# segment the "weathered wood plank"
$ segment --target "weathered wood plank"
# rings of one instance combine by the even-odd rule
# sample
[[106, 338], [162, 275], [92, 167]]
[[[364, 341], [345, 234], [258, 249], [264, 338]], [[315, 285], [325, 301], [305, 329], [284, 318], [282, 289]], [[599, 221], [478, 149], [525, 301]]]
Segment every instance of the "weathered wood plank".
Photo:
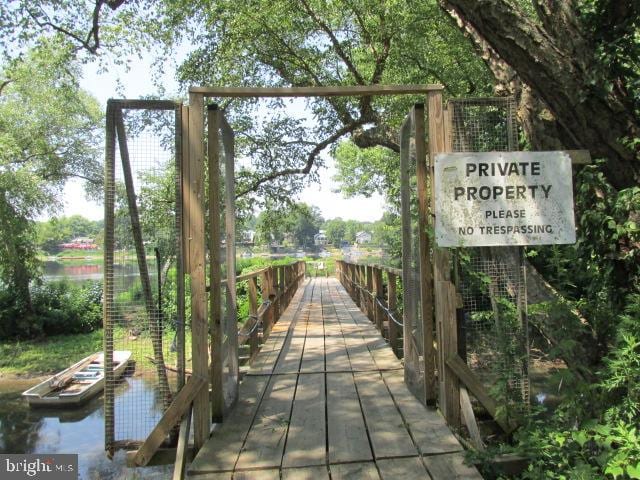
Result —
[[[192, 346], [192, 357], [193, 375], [204, 378], [209, 376], [208, 328], [205, 260], [204, 180], [203, 168], [204, 164], [204, 147], [203, 143], [204, 129], [204, 110], [202, 97], [195, 95], [190, 95], [189, 132], [189, 183], [187, 193], [189, 197], [189, 266], [188, 270], [191, 276], [191, 324], [193, 341]], [[202, 389], [195, 399], [193, 409], [194, 437], [194, 446], [199, 449], [206, 441], [209, 434], [211, 422], [209, 395], [208, 389]]]
[[376, 462], [383, 480], [416, 479], [424, 479], [429, 478], [427, 471], [419, 457], [412, 457], [410, 458], [380, 459]]
[[514, 427], [498, 417], [497, 412], [498, 407], [496, 402], [489, 394], [482, 384], [459, 356], [455, 354], [446, 359], [447, 365], [487, 410], [490, 415], [494, 418], [504, 431], [508, 433], [512, 431]]
[[207, 112], [207, 150], [209, 179], [208, 192], [209, 212], [209, 283], [210, 287], [209, 308], [211, 335], [210, 353], [211, 359], [210, 369], [211, 385], [211, 410], [212, 420], [219, 422], [223, 419], [225, 403], [225, 395], [224, 366], [225, 362], [223, 340], [226, 336], [222, 315], [221, 260], [220, 253], [222, 241], [221, 233], [220, 210], [221, 202], [220, 153], [220, 116], [216, 105], [208, 105]]
[[[403, 368], [401, 363], [394, 354], [380, 334], [371, 324], [365, 315], [358, 310], [350, 307], [353, 303], [344, 289], [338, 287], [336, 300], [341, 302], [335, 307], [351, 317], [351, 322], [359, 327], [357, 331], [365, 345], [366, 345], [375, 363], [374, 369], [371, 364], [367, 370], [372, 370], [376, 369], [381, 370], [399, 369]], [[349, 319], [342, 316], [340, 318], [344, 329], [349, 323]]]
[[326, 466], [317, 466], [313, 467], [300, 468], [286, 469], [282, 470], [282, 480], [322, 480], [324, 479], [329, 480], [329, 474]]
[[425, 131], [425, 112], [423, 104], [416, 104], [412, 111], [415, 138], [416, 176], [418, 195], [418, 242], [420, 269], [420, 304], [419, 308], [421, 313], [423, 338], [422, 339], [423, 347], [424, 397], [426, 402], [434, 402], [437, 396], [435, 385], [434, 317], [433, 312], [433, 275], [430, 251], [432, 247], [428, 233], [430, 221], [429, 210], [429, 200], [427, 191], [428, 173], [426, 158]]
[[139, 448], [135, 458], [135, 463], [139, 466], [145, 466], [173, 428], [185, 413], [187, 409], [191, 408], [191, 403], [207, 383], [203, 378], [192, 376], [185, 385], [175, 397], [170, 405], [140, 448]]
[[369, 443], [363, 418], [352, 374], [348, 373], [338, 373], [334, 374], [327, 374], [327, 403], [328, 427], [329, 463], [365, 461], [373, 458]]
[[433, 480], [452, 480], [456, 479], [465, 480], [483, 479], [475, 467], [464, 464], [464, 455], [461, 453], [451, 453], [453, 454], [435, 455], [422, 458]]
[[246, 471], [236, 471], [233, 476], [233, 480], [254, 480], [258, 479], [263, 480], [280, 480], [280, 474], [279, 469], [266, 469], [268, 470]]
[[272, 327], [271, 332], [267, 341], [262, 347], [251, 367], [247, 375], [263, 375], [272, 373], [278, 360], [283, 345], [289, 334], [291, 323], [302, 306], [310, 292], [310, 283], [296, 293], [291, 303], [277, 323]]
[[261, 376], [245, 377], [239, 388], [239, 401], [226, 420], [218, 429], [214, 431], [211, 437], [200, 450], [193, 462], [188, 469], [190, 473], [200, 473], [220, 471], [233, 471], [234, 467], [252, 423], [262, 397], [268, 382], [268, 377]]
[[395, 372], [383, 372], [382, 376], [397, 405], [418, 449], [422, 455], [429, 454], [462, 451], [462, 447], [458, 441], [447, 426], [442, 416], [436, 411], [428, 409], [418, 401], [405, 384], [401, 373]]
[[289, 428], [285, 452], [282, 463], [283, 468], [305, 466], [324, 465], [326, 458], [325, 387], [325, 381], [324, 374], [308, 374], [299, 376]]
[[440, 401], [440, 408], [448, 424], [457, 429], [461, 424], [460, 395], [458, 378], [451, 369], [447, 362], [449, 357], [458, 353], [457, 333], [456, 294], [455, 286], [448, 280], [443, 281], [436, 279], [434, 283], [435, 311], [440, 334], [438, 354], [442, 356], [444, 363], [443, 369], [439, 370], [440, 384], [440, 390], [442, 394]]
[[417, 455], [418, 451], [411, 438], [403, 422], [402, 418], [379, 373], [356, 373], [354, 376], [361, 405], [374, 453], [376, 459], [393, 457]]
[[237, 463], [236, 469], [257, 468], [271, 468], [280, 467], [284, 449], [296, 384], [297, 375], [283, 375], [272, 378], [267, 389], [257, 412], [255, 420], [248, 434]]
[[[170, 465], [175, 464], [177, 456], [177, 449], [169, 447], [162, 447], [157, 449], [153, 456], [147, 464], [147, 466], [151, 466]], [[138, 466], [135, 462], [135, 457], [137, 453], [137, 450], [131, 450], [126, 452], [125, 459], [126, 466], [130, 468], [137, 468]], [[187, 462], [192, 461], [196, 453], [193, 447], [189, 446], [185, 452], [185, 457]]]
[[316, 282], [314, 282], [311, 301], [308, 306], [307, 315], [307, 327], [306, 338], [300, 371], [305, 373], [310, 372], [323, 372], [325, 369], [325, 336], [324, 323], [322, 314], [321, 295], [321, 289], [316, 286]]
[[174, 465], [173, 480], [184, 480], [186, 465], [189, 460], [189, 443], [190, 429], [192, 417], [192, 406], [190, 406], [188, 411], [183, 417], [180, 427]]
[[305, 341], [306, 329], [306, 325], [297, 324], [293, 329], [284, 343], [277, 363], [274, 369], [274, 373], [278, 374], [291, 373], [298, 373], [300, 368]]
[[466, 387], [462, 386], [460, 388], [460, 399], [462, 415], [464, 421], [470, 436], [472, 443], [477, 450], [484, 450], [484, 445], [479, 430], [470, 400]]
[[344, 371], [350, 369], [350, 363], [340, 323], [337, 318], [335, 306], [331, 303], [329, 290], [326, 285], [328, 279], [322, 279], [322, 314], [324, 321], [325, 343], [325, 362], [327, 371]]
[[379, 480], [380, 476], [373, 462], [367, 463], [354, 463], [334, 465], [330, 466], [332, 480], [352, 480], [356, 479], [361, 480]]

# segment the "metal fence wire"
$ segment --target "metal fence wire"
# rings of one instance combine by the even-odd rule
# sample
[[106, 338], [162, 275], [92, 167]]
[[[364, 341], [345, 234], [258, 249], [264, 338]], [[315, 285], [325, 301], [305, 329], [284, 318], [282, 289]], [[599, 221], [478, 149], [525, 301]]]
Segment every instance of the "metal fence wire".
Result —
[[[529, 363], [526, 282], [522, 247], [482, 247], [459, 249], [456, 255], [456, 282], [463, 301], [463, 307], [460, 317], [460, 338], [462, 342], [461, 354], [465, 355], [469, 367], [497, 399], [506, 406], [507, 415], [520, 413], [529, 407], [529, 384], [528, 367]], [[449, 101], [451, 117], [453, 151], [460, 152], [512, 151], [517, 150], [518, 142], [515, 102], [512, 98], [483, 98], [479, 99], [458, 99]]]
[[107, 111], [107, 144], [105, 175], [105, 385], [105, 421], [107, 450], [131, 447], [146, 439], [171, 401], [172, 397], [183, 382], [184, 363], [184, 292], [180, 238], [180, 170], [177, 152], [181, 152], [178, 131], [180, 108], [170, 102], [129, 106], [126, 102], [110, 101]]
[[424, 117], [424, 108], [414, 108], [406, 118], [400, 130], [401, 151], [400, 155], [401, 181], [402, 247], [402, 303], [404, 330], [403, 353], [405, 365], [405, 382], [418, 398], [424, 399], [425, 380], [422, 318], [420, 280], [422, 276], [420, 258], [421, 248], [418, 217], [417, 142], [421, 140], [416, 132], [417, 122], [421, 121], [417, 115]]

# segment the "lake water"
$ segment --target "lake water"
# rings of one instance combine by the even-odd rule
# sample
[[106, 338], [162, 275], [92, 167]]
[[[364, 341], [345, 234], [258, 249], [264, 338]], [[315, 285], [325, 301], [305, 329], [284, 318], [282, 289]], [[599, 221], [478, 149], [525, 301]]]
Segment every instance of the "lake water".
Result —
[[[111, 461], [104, 450], [104, 411], [102, 393], [82, 406], [69, 409], [31, 409], [21, 396], [22, 392], [40, 382], [43, 378], [35, 379], [4, 380], [0, 378], [0, 453], [74, 453], [79, 455], [79, 478], [116, 480], [135, 479], [162, 479], [172, 476], [172, 466], [141, 468], [133, 469], [126, 466], [124, 452], [117, 452]], [[116, 390], [116, 410], [134, 405], [144, 411], [145, 423], [155, 423], [160, 415], [160, 409], [155, 405], [154, 382], [148, 382], [140, 377], [133, 376], [124, 378]], [[64, 263], [47, 260], [44, 264], [44, 281], [68, 280], [72, 282], [103, 281], [103, 263]], [[116, 265], [116, 275], [127, 283], [136, 281], [138, 277], [137, 265], [133, 262], [123, 265]], [[127, 437], [126, 432], [119, 431], [120, 435]], [[149, 273], [155, 275], [155, 269]]]
[[[104, 417], [103, 398], [101, 394], [82, 406], [71, 409], [52, 409], [30, 408], [20, 395], [23, 391], [41, 381], [41, 379], [0, 381], [0, 453], [70, 453], [79, 455], [79, 478], [116, 480], [135, 479], [163, 479], [171, 476], [172, 465], [134, 469], [126, 467], [124, 452], [118, 452], [113, 459], [109, 460], [104, 449]], [[139, 396], [154, 398], [154, 395], [143, 395], [152, 391], [151, 383], [147, 384], [144, 379], [133, 377], [125, 377], [116, 389], [116, 403], [139, 403]], [[143, 409], [147, 412], [157, 411], [152, 404]], [[133, 395], [137, 398], [126, 398]]]

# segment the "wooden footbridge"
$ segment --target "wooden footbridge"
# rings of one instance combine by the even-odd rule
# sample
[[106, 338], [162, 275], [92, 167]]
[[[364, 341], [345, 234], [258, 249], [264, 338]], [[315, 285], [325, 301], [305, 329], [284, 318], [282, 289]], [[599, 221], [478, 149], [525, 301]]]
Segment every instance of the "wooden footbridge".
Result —
[[209, 479], [330, 479], [394, 479], [399, 478], [468, 479], [481, 478], [475, 469], [464, 464], [462, 448], [439, 413], [422, 405], [404, 385], [403, 366], [375, 326], [360, 310], [336, 278], [314, 278], [303, 283], [262, 347], [240, 385], [238, 403], [223, 423], [218, 425], [188, 468], [188, 475]]
[[[165, 453], [176, 466], [174, 480], [188, 475], [197, 478], [385, 478], [480, 479], [477, 469], [464, 464], [461, 446], [449, 427], [459, 432], [465, 426], [475, 447], [483, 448], [469, 395], [473, 396], [507, 433], [513, 426], [502, 420], [495, 401], [467, 365], [458, 338], [461, 299], [448, 249], [436, 247], [427, 234], [433, 222], [433, 161], [437, 153], [453, 150], [454, 126], [452, 108], [445, 108], [441, 85], [375, 86], [275, 88], [191, 88], [188, 106], [168, 101], [126, 100], [110, 101], [107, 109], [105, 215], [105, 444], [107, 450], [128, 449], [129, 464], [143, 467]], [[206, 99], [227, 97], [358, 96], [424, 94], [426, 103], [415, 103], [399, 130], [402, 234], [402, 270], [336, 261], [338, 278], [305, 279], [305, 264], [277, 265], [237, 277], [226, 272], [236, 272], [234, 134], [222, 111]], [[176, 343], [177, 388], [170, 389], [163, 352], [161, 323], [150, 283], [123, 118], [123, 110], [173, 110], [176, 139], [176, 224], [178, 247]], [[141, 438], [130, 438], [117, 431], [115, 400], [116, 382], [109, 364], [114, 346], [114, 329], [128, 305], [118, 304], [114, 281], [116, 171], [116, 136], [118, 142], [146, 309], [149, 331], [155, 332], [153, 347], [158, 389], [164, 393], [161, 419]], [[237, 286], [249, 295], [249, 316], [238, 331]], [[471, 101], [473, 107], [498, 104], [496, 99]], [[240, 368], [241, 349], [248, 347], [248, 365]], [[191, 340], [190, 360], [186, 353], [187, 335]]]

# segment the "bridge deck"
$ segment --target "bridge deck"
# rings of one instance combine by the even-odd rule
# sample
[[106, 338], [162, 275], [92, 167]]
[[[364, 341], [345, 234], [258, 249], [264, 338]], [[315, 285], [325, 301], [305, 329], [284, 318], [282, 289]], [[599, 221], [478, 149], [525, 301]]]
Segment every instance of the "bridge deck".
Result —
[[365, 479], [427, 478], [452, 480], [457, 478], [472, 479], [481, 478], [476, 470], [463, 464], [462, 448], [438, 412], [425, 408], [409, 391], [403, 383], [403, 367], [373, 325], [352, 301], [338, 281], [332, 278], [316, 278], [305, 283], [273, 330], [240, 387], [239, 403], [202, 448], [189, 468], [189, 474], [201, 479]]

